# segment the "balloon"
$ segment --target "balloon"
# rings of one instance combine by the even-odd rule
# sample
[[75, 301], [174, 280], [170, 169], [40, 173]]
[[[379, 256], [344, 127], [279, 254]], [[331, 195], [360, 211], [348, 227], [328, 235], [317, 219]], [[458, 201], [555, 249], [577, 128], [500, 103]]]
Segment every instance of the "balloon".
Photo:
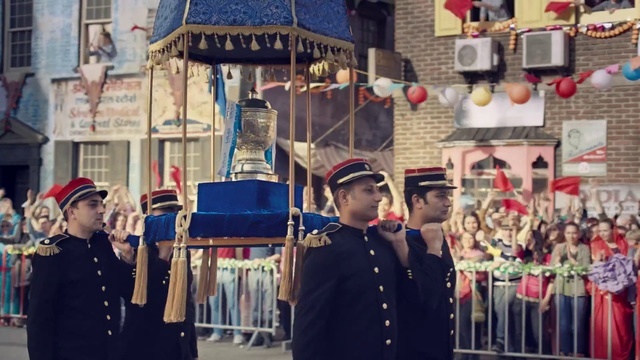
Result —
[[379, 97], [384, 98], [391, 96], [393, 92], [391, 88], [393, 84], [392, 80], [382, 77], [384, 78], [379, 78], [374, 82], [373, 87], [373, 93]]
[[487, 88], [483, 86], [484, 87], [479, 87], [473, 90], [471, 94], [471, 100], [476, 106], [483, 107], [487, 105], [491, 102], [492, 98], [492, 94], [491, 93]]
[[609, 73], [606, 69], [601, 69], [594, 71], [590, 78], [591, 83], [593, 87], [597, 89], [602, 91], [607, 90], [611, 88], [613, 84], [613, 75]]
[[556, 91], [557, 95], [565, 99], [572, 97], [577, 91], [577, 86], [574, 80], [569, 77], [565, 77], [556, 84]]
[[460, 95], [458, 93], [454, 88], [448, 87], [441, 91], [438, 97], [440, 104], [446, 107], [452, 108], [456, 106], [460, 99]]
[[[349, 70], [347, 69], [340, 69], [336, 74], [336, 82], [339, 84], [344, 84], [349, 83], [350, 79], [349, 78]], [[354, 68], [353, 73], [354, 83], [357, 79], [357, 74]]]
[[530, 100], [531, 96], [531, 91], [529, 87], [524, 84], [517, 83], [513, 84], [509, 84], [505, 86], [507, 94], [513, 104], [521, 105], [526, 103]]
[[407, 98], [411, 104], [417, 105], [422, 103], [426, 101], [428, 97], [428, 94], [426, 89], [422, 86], [420, 86], [414, 85], [409, 88], [407, 92]]
[[623, 75], [627, 80], [634, 81], [640, 80], [640, 68], [634, 69], [633, 70], [631, 64], [632, 63], [628, 62], [623, 65], [622, 69], [622, 73]]

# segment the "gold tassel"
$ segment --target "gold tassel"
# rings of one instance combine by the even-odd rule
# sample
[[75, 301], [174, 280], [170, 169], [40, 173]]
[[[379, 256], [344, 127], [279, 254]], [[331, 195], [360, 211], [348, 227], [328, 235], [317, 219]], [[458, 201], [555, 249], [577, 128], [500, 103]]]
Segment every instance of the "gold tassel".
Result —
[[324, 246], [329, 245], [331, 244], [331, 240], [325, 235], [327, 234], [322, 234], [316, 235], [311, 233], [306, 236], [303, 242], [304, 246], [308, 248], [320, 247]]
[[282, 50], [283, 49], [283, 45], [280, 38], [280, 34], [278, 32], [277, 35], [276, 40], [274, 44], [274, 49], [278, 50]]
[[176, 274], [178, 265], [179, 247], [177, 240], [173, 246], [173, 254], [171, 262], [169, 283], [167, 299], [165, 306], [164, 314], [163, 318], [165, 323], [170, 323], [174, 322], [172, 318], [172, 310], [174, 306], [174, 301], [176, 290]]
[[[284, 301], [289, 301], [291, 296], [293, 275], [293, 260], [294, 238], [293, 234], [291, 234], [286, 236], [285, 246], [283, 254], [283, 268], [279, 292], [278, 299]], [[293, 222], [291, 221], [289, 225], [290, 229], [293, 229]]]
[[233, 78], [232, 71], [231, 73], [230, 68], [229, 66], [228, 71], [226, 76], [227, 80], [232, 80]]
[[267, 32], [264, 33], [265, 40], [267, 47], [271, 48], [269, 47], [271, 47], [270, 40], [269, 40]]
[[225, 45], [225, 50], [229, 51], [234, 50], [234, 47], [231, 41], [230, 35], [228, 33], [227, 35], [227, 39]]
[[171, 47], [171, 51], [170, 55], [175, 57], [179, 55], [178, 49], [176, 45], [174, 43]]
[[302, 272], [304, 260], [304, 255], [306, 248], [302, 241], [298, 241], [296, 245], [295, 254], [294, 271], [293, 276], [292, 295], [290, 301], [290, 305], [295, 306], [299, 298], [299, 292], [301, 287], [302, 279]]
[[328, 47], [328, 51], [326, 53], [326, 60], [331, 61], [333, 61], [335, 58], [333, 51], [331, 47]]
[[198, 48], [202, 50], [208, 49], [208, 46], [205, 35], [204, 33], [201, 33], [201, 39], [198, 45]]
[[[140, 236], [140, 243], [137, 249], [136, 270], [136, 275], [133, 294], [131, 301], [132, 304], [136, 304], [142, 306], [147, 303], [148, 266], [148, 247], [145, 242], [144, 235]], [[144, 218], [140, 221], [144, 222]], [[143, 232], [144, 234], [144, 224], [143, 226]]]
[[219, 43], [218, 35], [215, 33], [213, 33], [214, 37], [214, 41], [216, 45], [216, 47], [220, 48], [221, 46], [220, 41]]
[[169, 53], [168, 51], [164, 51], [162, 54], [161, 59], [161, 63], [166, 63], [168, 62], [170, 58]]
[[217, 248], [212, 248], [211, 251], [209, 271], [209, 282], [208, 289], [209, 289], [208, 296], [217, 296], [217, 273], [218, 263]]
[[180, 254], [177, 263], [176, 283], [174, 296], [175, 296], [171, 313], [172, 322], [184, 322], [186, 315], [186, 303], [188, 287], [188, 280], [187, 275], [188, 271], [187, 254], [188, 251], [185, 243], [180, 245]]
[[319, 48], [318, 50], [318, 46], [316, 43], [315, 46], [313, 53], [313, 57], [316, 59], [320, 58], [321, 56]]
[[304, 52], [304, 48], [301, 37], [298, 37], [298, 41], [297, 50], [298, 53], [302, 53]]
[[205, 304], [209, 291], [208, 287], [209, 283], [209, 278], [208, 280], [209, 272], [209, 248], [203, 249], [202, 258], [199, 274], [198, 280], [198, 284], [196, 298], [196, 304]]
[[184, 49], [183, 36], [179, 36], [181, 37], [178, 37], [177, 43], [176, 47], [177, 45], [178, 50], [182, 50]]
[[253, 34], [252, 37], [252, 41], [250, 46], [251, 50], [256, 51], [260, 50], [261, 48], [257, 42], [255, 36], [255, 34]]
[[55, 245], [38, 245], [36, 251], [37, 254], [41, 256], [50, 256], [58, 254], [61, 250], [61, 248]]

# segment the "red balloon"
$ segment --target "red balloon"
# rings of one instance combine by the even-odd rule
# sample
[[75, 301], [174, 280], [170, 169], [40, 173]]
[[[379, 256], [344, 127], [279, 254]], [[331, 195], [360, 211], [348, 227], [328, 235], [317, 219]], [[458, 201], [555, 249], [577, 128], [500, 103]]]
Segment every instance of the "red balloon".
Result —
[[428, 94], [426, 89], [422, 86], [416, 86], [414, 85], [409, 88], [407, 92], [407, 98], [411, 104], [417, 105], [422, 103], [426, 101], [428, 97]]
[[556, 84], [556, 91], [557, 95], [565, 99], [569, 98], [576, 94], [577, 90], [577, 86], [574, 80], [570, 77], [566, 77]]

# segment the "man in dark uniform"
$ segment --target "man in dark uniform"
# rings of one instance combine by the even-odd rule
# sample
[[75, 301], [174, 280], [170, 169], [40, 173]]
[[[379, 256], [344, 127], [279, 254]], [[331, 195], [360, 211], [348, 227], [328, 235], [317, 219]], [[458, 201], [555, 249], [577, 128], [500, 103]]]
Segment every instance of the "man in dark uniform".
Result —
[[399, 340], [398, 359], [407, 360], [453, 360], [455, 319], [454, 314], [454, 292], [456, 285], [456, 274], [453, 259], [442, 230], [442, 223], [447, 220], [451, 203], [449, 198], [451, 189], [456, 189], [446, 180], [446, 169], [441, 168], [405, 169], [405, 187], [404, 194], [409, 213], [407, 224], [407, 239], [410, 249], [410, 263], [420, 291], [419, 301], [401, 297], [398, 302]]
[[[187, 308], [185, 321], [180, 323], [164, 323], [163, 318], [166, 301], [168, 293], [170, 264], [173, 243], [170, 244], [149, 245], [149, 273], [147, 302], [143, 307], [130, 303], [130, 298], [126, 298], [126, 314], [122, 333], [123, 351], [123, 360], [138, 360], [143, 359], [166, 360], [195, 360], [198, 356], [195, 326], [195, 303], [190, 289], [193, 281], [193, 274], [189, 265], [188, 280]], [[151, 215], [160, 216], [165, 214], [176, 213], [182, 209], [175, 190], [157, 190], [151, 193]], [[145, 193], [140, 200], [143, 213], [147, 213], [148, 197]]]
[[[86, 178], [78, 178], [71, 181], [54, 196], [68, 225], [66, 232], [41, 241], [32, 260], [33, 268], [27, 330], [29, 355], [31, 360], [119, 360], [120, 297], [131, 297], [134, 283], [131, 275], [134, 268], [134, 251], [126, 241], [127, 232], [114, 230], [110, 235], [102, 231], [105, 211], [103, 200], [108, 193], [103, 190], [98, 190], [93, 182]], [[118, 259], [113, 248], [120, 250], [122, 260]]]
[[377, 209], [382, 197], [377, 185], [384, 177], [373, 172], [369, 163], [363, 159], [350, 159], [334, 167], [325, 178], [333, 194], [335, 203], [340, 213], [339, 223], [331, 223], [319, 231], [315, 230], [304, 239], [307, 247], [303, 268], [300, 294], [295, 313], [292, 346], [294, 360], [395, 360], [397, 342], [396, 289], [416, 289], [408, 265], [408, 249], [405, 231], [394, 231], [403, 229], [399, 222], [385, 220], [377, 227], [368, 227], [368, 223], [378, 217]]

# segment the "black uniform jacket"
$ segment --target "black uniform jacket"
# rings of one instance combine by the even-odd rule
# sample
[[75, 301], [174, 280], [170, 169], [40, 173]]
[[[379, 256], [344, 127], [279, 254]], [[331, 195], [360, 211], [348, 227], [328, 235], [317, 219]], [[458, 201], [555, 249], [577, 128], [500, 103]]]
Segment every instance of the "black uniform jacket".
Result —
[[447, 242], [443, 243], [441, 257], [427, 253], [427, 247], [419, 231], [412, 229], [407, 229], [407, 240], [410, 250], [410, 264], [420, 291], [420, 301], [416, 302], [406, 298], [400, 297], [398, 306], [399, 328], [399, 337], [398, 360], [452, 360], [455, 337], [454, 293], [456, 286], [456, 273], [454, 263]]
[[133, 288], [132, 273], [134, 267], [118, 259], [104, 232], [97, 232], [89, 240], [76, 237], [65, 233], [41, 241], [37, 252], [33, 258], [33, 274], [31, 287], [27, 329], [29, 355], [31, 360], [119, 360], [119, 337], [121, 310], [120, 297], [131, 297]]
[[305, 255], [300, 296], [295, 312], [292, 346], [294, 360], [395, 360], [397, 343], [396, 287], [417, 291], [410, 270], [401, 266], [390, 244], [379, 235], [376, 227], [370, 227], [366, 232], [343, 224], [331, 223], [315, 235], [325, 233], [330, 241], [329, 245], [308, 248]]
[[195, 327], [195, 303], [190, 289], [193, 281], [193, 274], [189, 265], [188, 274], [188, 284], [186, 320], [180, 323], [164, 323], [163, 318], [168, 291], [170, 271], [170, 263], [159, 258], [157, 246], [149, 245], [149, 273], [147, 302], [143, 307], [131, 303], [131, 298], [127, 298], [125, 303], [126, 311], [122, 334], [123, 354], [123, 360], [139, 360], [143, 359], [164, 360], [191, 360], [198, 357]]

